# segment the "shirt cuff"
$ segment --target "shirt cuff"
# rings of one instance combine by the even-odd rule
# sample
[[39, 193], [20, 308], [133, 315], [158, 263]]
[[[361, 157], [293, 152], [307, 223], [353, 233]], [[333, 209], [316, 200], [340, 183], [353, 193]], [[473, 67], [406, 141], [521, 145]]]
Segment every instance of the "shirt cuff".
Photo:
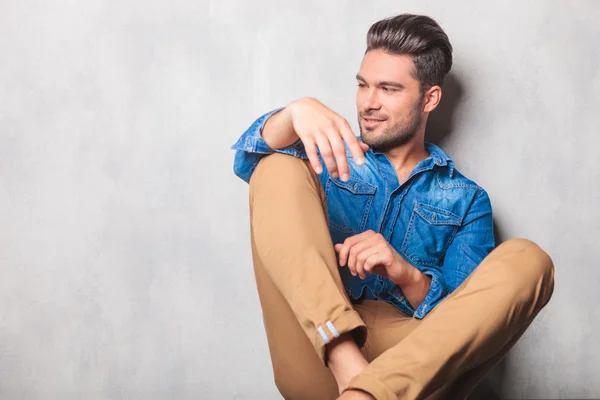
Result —
[[284, 108], [285, 107], [280, 107], [263, 115], [256, 120], [244, 133], [230, 149], [239, 150], [250, 153], [261, 154], [267, 155], [275, 152], [287, 154], [304, 159], [308, 158], [305, 153], [302, 142], [299, 140], [293, 144], [287, 147], [279, 149], [273, 149], [266, 143], [262, 137], [262, 132], [267, 121], [270, 117]]
[[[418, 319], [422, 319], [440, 302], [447, 296], [447, 292], [441, 272], [435, 269], [426, 268], [420, 271], [424, 274], [431, 277], [431, 281], [429, 289], [425, 298], [416, 310], [414, 310], [414, 317]], [[407, 301], [407, 305], [412, 309], [412, 307]]]
[[261, 134], [268, 119], [274, 114], [283, 109], [283, 106], [263, 115], [256, 120], [242, 135], [231, 148], [236, 151], [234, 159], [234, 171], [236, 175], [245, 181], [249, 182], [252, 174], [262, 157], [275, 152], [291, 155], [303, 159], [308, 159], [303, 144], [300, 140], [290, 146], [280, 149], [272, 149], [264, 140]]
[[399, 285], [395, 284], [390, 281], [393, 285], [388, 292], [390, 298], [386, 299], [394, 304], [403, 312], [408, 315], [418, 319], [424, 318], [434, 307], [436, 305], [446, 297], [447, 293], [446, 287], [441, 272], [433, 268], [424, 268], [419, 270], [424, 274], [431, 277], [431, 281], [429, 289], [422, 303], [416, 309], [410, 304]]

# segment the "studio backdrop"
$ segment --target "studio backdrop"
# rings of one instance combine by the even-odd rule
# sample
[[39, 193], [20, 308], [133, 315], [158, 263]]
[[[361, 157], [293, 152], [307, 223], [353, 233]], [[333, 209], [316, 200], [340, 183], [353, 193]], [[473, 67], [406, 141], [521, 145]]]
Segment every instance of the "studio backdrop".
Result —
[[355, 78], [363, 54], [367, 29], [375, 20], [405, 12], [430, 15], [440, 23], [454, 45], [454, 66], [446, 81], [441, 107], [432, 114], [427, 136], [454, 157], [458, 169], [485, 188], [491, 197], [499, 241], [519, 236], [533, 240], [550, 254], [557, 268], [554, 297], [502, 363], [493, 370], [478, 390], [484, 398], [600, 398], [600, 243], [600, 2], [592, 0], [474, 1], [160, 0], [20, 0], [0, 0], [0, 399], [280, 399], [273, 380], [251, 262], [248, 213], [248, 186], [234, 175], [232, 145], [257, 116], [304, 96], [315, 97], [348, 119], [356, 133]]

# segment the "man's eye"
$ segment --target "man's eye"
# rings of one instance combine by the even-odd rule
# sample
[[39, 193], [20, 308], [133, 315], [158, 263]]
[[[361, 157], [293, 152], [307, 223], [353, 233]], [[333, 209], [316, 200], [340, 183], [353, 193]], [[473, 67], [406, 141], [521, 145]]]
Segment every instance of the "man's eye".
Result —
[[358, 87], [362, 87], [360, 88], [365, 87], [366, 87], [366, 85], [362, 83], [358, 83]]
[[395, 91], [395, 89], [387, 87], [383, 87], [382, 89], [385, 93], [386, 92], [390, 93]]

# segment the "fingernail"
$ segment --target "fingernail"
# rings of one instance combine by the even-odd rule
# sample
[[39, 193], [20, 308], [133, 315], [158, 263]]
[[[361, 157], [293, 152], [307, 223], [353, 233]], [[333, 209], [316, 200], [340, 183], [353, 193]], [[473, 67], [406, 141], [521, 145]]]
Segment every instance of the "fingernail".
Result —
[[357, 158], [356, 161], [357, 165], [359, 165], [359, 166], [364, 164], [364, 159], [362, 158]]
[[342, 180], [344, 181], [348, 181], [349, 179], [349, 175], [345, 173], [342, 176]]
[[339, 176], [337, 172], [332, 172], [331, 176], [334, 178], [338, 178], [338, 176]]
[[321, 174], [323, 172], [321, 167], [317, 167], [316, 166], [315, 171], [317, 174]]

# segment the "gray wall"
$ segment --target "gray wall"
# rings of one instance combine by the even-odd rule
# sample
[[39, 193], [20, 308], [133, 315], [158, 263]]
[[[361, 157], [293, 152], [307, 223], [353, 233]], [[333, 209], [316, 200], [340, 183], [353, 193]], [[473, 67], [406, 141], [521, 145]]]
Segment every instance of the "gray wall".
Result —
[[427, 13], [439, 20], [455, 45], [455, 65], [445, 89], [445, 104], [434, 117], [431, 133], [457, 161], [458, 168], [490, 191], [501, 238], [528, 237], [551, 253], [557, 268], [555, 297], [512, 351], [481, 387], [507, 398], [600, 398], [599, 316], [600, 246], [598, 135], [600, 96], [600, 1], [585, 1], [378, 1], [372, 5], [364, 1], [197, 1], [0, 0], [0, 399], [106, 398], [111, 399], [277, 399], [253, 279], [249, 247], [246, 185], [233, 176], [230, 146], [257, 115], [303, 96], [315, 96], [348, 118], [355, 128], [354, 80], [362, 55], [366, 30], [377, 19], [401, 12]]

